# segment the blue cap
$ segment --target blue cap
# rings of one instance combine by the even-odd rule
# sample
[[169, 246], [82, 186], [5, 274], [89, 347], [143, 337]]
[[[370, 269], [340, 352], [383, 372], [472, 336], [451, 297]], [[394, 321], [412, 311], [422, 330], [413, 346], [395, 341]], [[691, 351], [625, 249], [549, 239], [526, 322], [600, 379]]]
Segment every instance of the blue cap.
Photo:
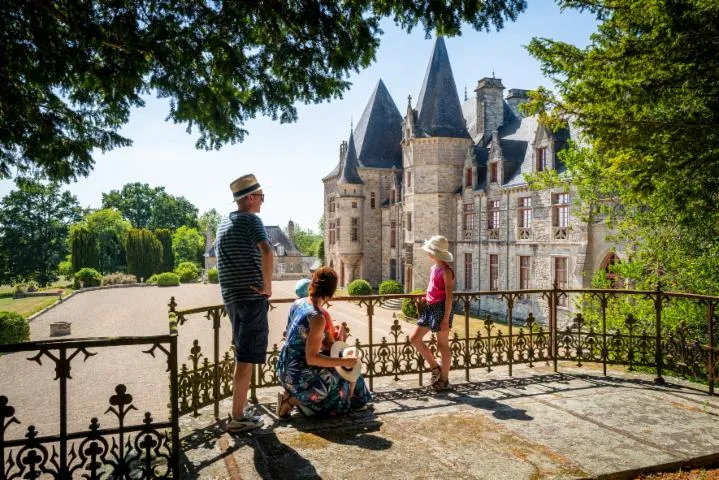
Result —
[[309, 292], [310, 280], [305, 278], [300, 280], [296, 283], [295, 290], [296, 296], [299, 298], [303, 298], [308, 296]]

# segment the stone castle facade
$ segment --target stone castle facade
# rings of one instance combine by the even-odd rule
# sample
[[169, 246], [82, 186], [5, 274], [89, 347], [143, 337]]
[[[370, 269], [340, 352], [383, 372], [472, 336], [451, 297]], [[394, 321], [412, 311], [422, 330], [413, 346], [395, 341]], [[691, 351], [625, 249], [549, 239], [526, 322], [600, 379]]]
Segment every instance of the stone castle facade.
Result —
[[[604, 223], [586, 224], [572, 214], [573, 190], [530, 190], [523, 174], [546, 169], [565, 170], [556, 154], [576, 133], [570, 130], [553, 133], [539, 124], [536, 117], [524, 117], [517, 107], [527, 100], [527, 90], [510, 89], [505, 97], [501, 79], [481, 78], [475, 90], [475, 96], [460, 104], [444, 41], [437, 39], [415, 107], [410, 98], [403, 117], [380, 79], [357, 126], [340, 146], [338, 165], [324, 179], [326, 264], [338, 270], [341, 287], [358, 278], [366, 279], [374, 286], [389, 278], [403, 283], [406, 292], [426, 288], [431, 261], [421, 247], [425, 239], [438, 234], [447, 236], [454, 259], [457, 291], [481, 291], [550, 288], [554, 282], [566, 289], [588, 287], [593, 273], [618, 259], [605, 239], [607, 232]], [[540, 299], [529, 299], [515, 303], [515, 314], [521, 319], [530, 311], [538, 318], [546, 318], [546, 304]], [[475, 309], [505, 312], [501, 298], [485, 298]], [[571, 312], [571, 297], [562, 306], [564, 322]]]

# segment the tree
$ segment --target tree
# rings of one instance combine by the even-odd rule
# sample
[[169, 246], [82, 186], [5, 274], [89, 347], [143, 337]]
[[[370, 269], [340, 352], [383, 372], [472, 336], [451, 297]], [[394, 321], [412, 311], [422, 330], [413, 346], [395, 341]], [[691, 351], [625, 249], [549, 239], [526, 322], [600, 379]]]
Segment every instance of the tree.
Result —
[[166, 229], [158, 229], [153, 232], [162, 245], [163, 251], [162, 261], [160, 267], [160, 272], [172, 272], [175, 266], [174, 259], [172, 235], [170, 231]]
[[[130, 222], [126, 220], [118, 210], [111, 208], [94, 211], [87, 214], [82, 221], [71, 227], [71, 235], [73, 239], [77, 235], [83, 235], [83, 242], [88, 242], [88, 246], [81, 247], [92, 250], [93, 254], [88, 254], [87, 258], [94, 259], [95, 265], [84, 265], [73, 259], [73, 267], [77, 272], [77, 268], [89, 267], [95, 268], [104, 274], [126, 270], [125, 245], [127, 233], [131, 226]], [[75, 233], [76, 229], [85, 230], [86, 233]]]
[[[311, 229], [302, 229], [297, 223], [294, 228], [294, 232], [292, 240], [297, 248], [303, 255], [310, 256], [314, 255], [316, 248], [317, 242], [323, 238], [320, 234], [315, 234]], [[289, 237], [289, 233], [286, 228], [284, 230], [285, 234]]]
[[198, 210], [193, 204], [183, 197], [177, 197], [166, 193], [163, 191], [158, 194], [155, 200], [152, 210], [150, 225], [152, 229], [164, 228], [172, 230], [176, 230], [182, 226], [196, 227]]
[[122, 213], [125, 218], [128, 219], [135, 228], [149, 228], [153, 209], [157, 196], [164, 192], [164, 187], [151, 187], [146, 183], [135, 182], [124, 185], [121, 190], [112, 190], [108, 193], [102, 193], [102, 209], [115, 208]]
[[209, 228], [209, 230], [213, 237], [216, 235], [217, 229], [221, 221], [222, 217], [214, 208], [205, 212], [199, 216], [197, 220], [198, 230], [200, 233], [205, 234]]
[[37, 179], [16, 179], [16, 190], [11, 191], [0, 203], [0, 258], [4, 258], [3, 281], [35, 280], [43, 286], [57, 278], [57, 266], [66, 254], [66, 240], [70, 224], [80, 218], [81, 209], [76, 198], [67, 191], [61, 192], [58, 183], [45, 183]]
[[77, 272], [83, 268], [91, 268], [95, 269], [99, 268], [97, 240], [95, 236], [91, 234], [86, 224], [79, 223], [71, 226], [69, 238], [72, 267], [72, 272]]
[[184, 262], [189, 262], [198, 263], [203, 252], [202, 250], [204, 243], [204, 237], [198, 233], [196, 229], [185, 226], [180, 226], [172, 236], [172, 243], [176, 266]]
[[553, 77], [556, 93], [540, 88], [529, 112], [539, 112], [553, 126], [570, 116], [601, 157], [601, 164], [595, 165], [618, 187], [622, 202], [636, 205], [663, 205], [676, 215], [676, 221], [683, 226], [716, 224], [719, 213], [715, 207], [719, 191], [719, 85], [716, 81], [716, 73], [719, 69], [719, 51], [716, 47], [716, 39], [719, 35], [718, 8], [713, 0], [656, 1], [649, 4], [624, 0], [595, 2], [586, 0], [561, 0], [561, 6], [592, 10], [602, 22], [590, 45], [584, 49], [548, 39], [533, 39], [528, 46], [529, 52], [541, 61], [544, 72]]
[[[540, 88], [527, 106], [528, 113], [539, 113], [541, 121], [553, 128], [561, 127], [570, 119], [583, 135], [582, 142], [559, 154], [583, 202], [588, 221], [607, 220], [613, 227], [630, 259], [613, 268], [637, 287], [654, 288], [660, 280], [665, 288], [719, 294], [719, 280], [716, 275], [719, 264], [719, 212], [715, 207], [719, 194], [719, 84], [715, 81], [719, 63], [716, 42], [719, 32], [716, 1], [702, 0], [659, 1], [655, 2], [562, 0], [561, 7], [584, 9], [594, 12], [601, 23], [589, 46], [582, 48], [548, 39], [534, 39], [528, 46], [529, 52], [541, 61], [544, 72], [553, 77], [556, 93]], [[539, 179], [551, 182], [568, 181], [556, 175]]]
[[297, 120], [296, 102], [313, 103], [336, 98], [349, 88], [348, 74], [370, 65], [379, 46], [380, 20], [388, 16], [407, 31], [421, 23], [426, 31], [455, 36], [465, 21], [477, 29], [502, 28], [505, 19], [514, 20], [526, 7], [526, 0], [488, 0], [481, 2], [419, 2], [403, 0], [360, 0], [349, 2], [310, 0], [299, 2], [184, 2], [129, 0], [119, 5], [96, 1], [30, 2], [23, 0], [0, 1], [0, 57], [3, 67], [0, 77], [0, 106], [4, 127], [0, 132], [0, 175], [9, 176], [12, 167], [21, 170], [38, 167], [52, 179], [65, 180], [87, 175], [93, 167], [92, 149], [106, 151], [132, 143], [117, 132], [128, 121], [131, 108], [144, 106], [141, 95], [151, 91], [171, 100], [168, 119], [199, 131], [198, 148], [213, 149], [245, 139], [244, 123], [261, 113], [283, 123]]
[[163, 257], [163, 245], [152, 232], [146, 229], [130, 229], [127, 235], [126, 250], [128, 273], [133, 274], [139, 279], [144, 278], [146, 279], [156, 273], [160, 273]]

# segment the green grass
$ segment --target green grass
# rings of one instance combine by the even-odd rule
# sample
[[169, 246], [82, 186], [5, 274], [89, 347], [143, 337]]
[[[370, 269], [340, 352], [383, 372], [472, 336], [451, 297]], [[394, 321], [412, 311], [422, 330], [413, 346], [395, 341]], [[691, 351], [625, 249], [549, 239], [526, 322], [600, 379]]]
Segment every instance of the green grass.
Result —
[[6, 311], [18, 313], [26, 318], [48, 306], [54, 303], [59, 298], [56, 296], [41, 296], [39, 297], [31, 297], [15, 299], [9, 298], [0, 298], [0, 311]]

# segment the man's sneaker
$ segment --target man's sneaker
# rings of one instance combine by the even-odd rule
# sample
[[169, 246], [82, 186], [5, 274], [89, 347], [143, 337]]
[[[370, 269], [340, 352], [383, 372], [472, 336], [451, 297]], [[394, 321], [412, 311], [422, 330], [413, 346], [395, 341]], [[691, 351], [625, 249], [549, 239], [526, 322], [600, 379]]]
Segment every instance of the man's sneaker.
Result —
[[262, 418], [258, 416], [252, 417], [243, 416], [239, 418], [234, 418], [229, 421], [227, 425], [227, 431], [231, 433], [237, 433], [252, 430], [263, 426], [264, 422]]

